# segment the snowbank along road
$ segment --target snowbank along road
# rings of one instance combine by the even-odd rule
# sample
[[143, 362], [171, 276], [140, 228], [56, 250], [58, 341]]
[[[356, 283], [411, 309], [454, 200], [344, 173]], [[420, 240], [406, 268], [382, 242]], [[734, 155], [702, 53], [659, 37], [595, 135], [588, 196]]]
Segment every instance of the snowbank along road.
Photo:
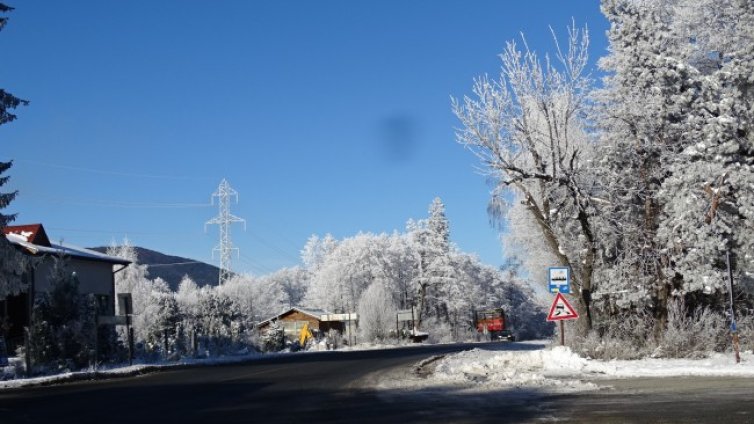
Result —
[[[544, 345], [515, 343], [421, 346], [388, 350], [313, 353], [273, 357], [246, 363], [165, 371], [138, 377], [104, 381], [79, 382], [57, 386], [0, 391], [0, 423], [46, 423], [51, 422], [110, 423], [166, 422], [199, 423], [304, 422], [308, 423], [513, 422], [754, 422], [754, 379], [709, 378], [695, 377], [632, 380], [595, 380], [585, 383], [571, 375], [562, 379], [552, 375], [536, 377], [537, 372], [518, 372], [520, 379], [512, 384], [489, 381], [477, 370], [467, 368], [469, 361], [450, 366], [445, 359], [451, 353], [472, 350], [462, 355], [485, 356], [479, 353], [490, 350], [510, 352], [508, 367], [526, 368], [513, 362], [518, 357], [536, 357]], [[465, 374], [463, 381], [449, 376]], [[536, 384], [525, 383], [527, 377]]]

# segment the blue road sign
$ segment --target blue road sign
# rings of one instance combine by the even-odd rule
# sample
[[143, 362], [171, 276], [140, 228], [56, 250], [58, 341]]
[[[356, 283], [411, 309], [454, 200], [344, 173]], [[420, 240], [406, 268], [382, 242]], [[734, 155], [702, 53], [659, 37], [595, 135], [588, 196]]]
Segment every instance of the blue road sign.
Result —
[[548, 270], [548, 285], [550, 293], [559, 293], [570, 294], [570, 269], [567, 267], [550, 267]]

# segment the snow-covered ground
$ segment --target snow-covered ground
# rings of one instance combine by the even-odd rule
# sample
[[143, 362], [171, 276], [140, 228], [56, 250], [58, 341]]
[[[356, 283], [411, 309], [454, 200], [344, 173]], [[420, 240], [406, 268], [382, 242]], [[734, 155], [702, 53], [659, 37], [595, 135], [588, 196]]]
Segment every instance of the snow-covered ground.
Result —
[[656, 359], [603, 361], [582, 358], [564, 347], [557, 346], [538, 350], [524, 351], [491, 351], [475, 349], [418, 364], [412, 376], [381, 378], [377, 386], [386, 389], [403, 389], [412, 390], [453, 389], [462, 392], [485, 391], [497, 389], [525, 388], [553, 392], [568, 392], [598, 389], [597, 381], [608, 379], [649, 377], [710, 376], [754, 377], [754, 354], [750, 351], [741, 354], [741, 363], [736, 365], [733, 354], [712, 354], [708, 359]]
[[[110, 368], [101, 367], [97, 370], [90, 369], [29, 378], [22, 378], [0, 381], [0, 388], [13, 388], [46, 385], [70, 381], [111, 378], [120, 376], [137, 375], [157, 370], [194, 365], [210, 365], [245, 362], [263, 357], [262, 354], [252, 352], [238, 355], [195, 359], [183, 359], [179, 361], [169, 361], [145, 364], [121, 365]], [[15, 362], [20, 362], [21, 358], [10, 358], [10, 366], [14, 367]], [[20, 364], [16, 367], [21, 368]]]
[[[417, 365], [413, 374], [398, 369], [394, 374], [380, 375], [375, 385], [384, 389], [429, 390], [436, 388], [446, 389], [451, 388], [462, 392], [487, 391], [494, 389], [527, 388], [553, 392], [571, 392], [598, 389], [597, 381], [608, 379], [652, 377], [709, 376], [754, 377], [754, 352], [741, 352], [741, 363], [736, 364], [731, 353], [722, 354], [716, 353], [705, 359], [666, 359], [618, 360], [605, 361], [582, 358], [564, 347], [556, 346], [533, 350], [493, 351], [475, 349], [446, 356], [429, 358]], [[111, 369], [87, 370], [32, 378], [0, 381], [0, 388], [9, 388], [50, 384], [67, 381], [140, 374], [161, 369], [191, 365], [210, 365], [224, 363], [244, 362], [272, 355], [286, 355], [291, 353], [265, 354], [249, 353], [242, 355], [201, 359], [186, 359], [179, 361], [116, 367]], [[339, 350], [365, 350], [386, 348], [385, 345], [360, 344], [351, 348], [347, 347]], [[535, 342], [531, 345], [543, 345], [548, 342]], [[396, 345], [392, 348], [406, 347]], [[305, 354], [312, 351], [296, 353]]]
[[[185, 366], [210, 365], [246, 362], [258, 359], [281, 355], [314, 353], [328, 350], [324, 341], [313, 346], [307, 351], [291, 352], [287, 349], [281, 352], [264, 354], [253, 352], [243, 353], [227, 356], [192, 359], [187, 358], [176, 361], [162, 361], [154, 363], [140, 363], [132, 365], [120, 365], [109, 367], [101, 367], [95, 371], [91, 369], [27, 378], [20, 377], [4, 381], [0, 380], [0, 389], [46, 385], [77, 380], [100, 379], [122, 376], [137, 375], [159, 370]], [[345, 346], [338, 349], [340, 351], [350, 351], [410, 347], [412, 344], [393, 344], [389, 345], [372, 343], [360, 343], [352, 347]], [[22, 358], [12, 357], [8, 367], [0, 367], [0, 378], [17, 374], [21, 375], [23, 367]]]

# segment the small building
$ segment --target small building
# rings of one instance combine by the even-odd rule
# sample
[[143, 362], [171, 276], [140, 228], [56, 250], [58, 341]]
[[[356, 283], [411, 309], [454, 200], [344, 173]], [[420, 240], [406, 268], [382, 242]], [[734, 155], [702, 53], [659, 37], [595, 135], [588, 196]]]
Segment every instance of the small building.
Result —
[[55, 258], [65, 258], [68, 269], [76, 273], [80, 294], [93, 294], [97, 297], [100, 315], [115, 315], [115, 273], [123, 269], [131, 263], [126, 259], [110, 256], [91, 250], [67, 244], [51, 243], [41, 223], [31, 225], [7, 226], [3, 230], [4, 235], [11, 245], [32, 259], [21, 278], [30, 287], [26, 292], [0, 300], [0, 335], [4, 335], [10, 347], [17, 346], [23, 342], [24, 327], [28, 326], [31, 308], [37, 294], [49, 291], [52, 285], [52, 274]]
[[274, 322], [281, 326], [284, 330], [285, 335], [290, 339], [295, 339], [306, 324], [313, 333], [323, 335], [333, 329], [345, 335], [348, 331], [348, 318], [350, 317], [355, 320], [356, 314], [331, 314], [323, 310], [298, 307], [293, 307], [285, 311], [258, 324], [257, 327], [262, 334], [267, 331], [270, 325]]

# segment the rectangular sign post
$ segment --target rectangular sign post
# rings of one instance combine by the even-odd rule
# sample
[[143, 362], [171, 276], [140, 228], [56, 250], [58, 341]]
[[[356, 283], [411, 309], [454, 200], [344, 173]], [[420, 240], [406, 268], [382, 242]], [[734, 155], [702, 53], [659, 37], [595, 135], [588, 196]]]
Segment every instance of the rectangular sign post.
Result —
[[570, 269], [567, 267], [550, 267], [548, 270], [548, 288], [551, 293], [559, 293], [570, 294]]
[[416, 314], [416, 312], [414, 308], [410, 309], [400, 310], [398, 310], [396, 315], [397, 315], [398, 322], [399, 321], [413, 321]]
[[132, 298], [131, 293], [118, 293], [117, 297], [119, 314], [126, 316], [126, 328], [129, 357], [129, 365], [133, 365], [134, 342], [133, 331], [131, 327], [132, 303]]
[[0, 366], [8, 366], [9, 362], [8, 361], [8, 357], [6, 343], [4, 336], [0, 336]]
[[565, 337], [564, 336], [564, 326], [563, 321], [568, 320], [577, 319], [579, 315], [562, 294], [563, 293], [558, 292], [551, 307], [546, 321], [559, 321], [560, 329], [560, 341], [561, 346], [564, 346]]

